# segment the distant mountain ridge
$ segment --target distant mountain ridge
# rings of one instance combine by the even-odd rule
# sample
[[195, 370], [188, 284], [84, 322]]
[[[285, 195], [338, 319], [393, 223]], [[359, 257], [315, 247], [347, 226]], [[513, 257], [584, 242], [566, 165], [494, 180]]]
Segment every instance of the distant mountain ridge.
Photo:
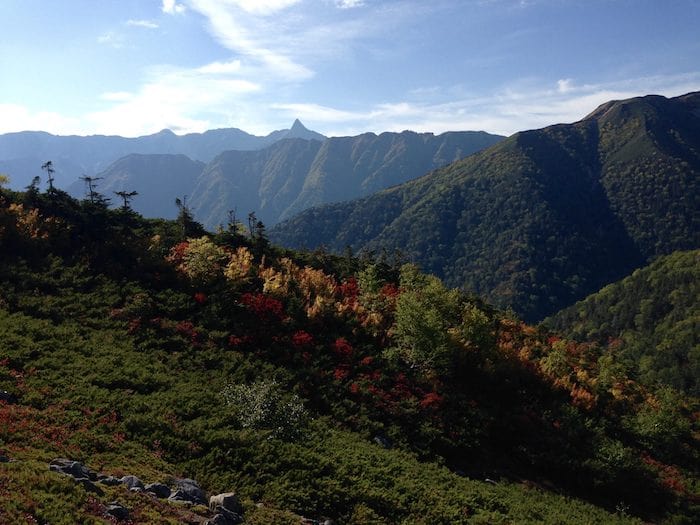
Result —
[[25, 131], [0, 135], [0, 172], [10, 173], [12, 187], [19, 189], [27, 186], [33, 177], [41, 174], [40, 166], [48, 160], [53, 160], [59, 185], [67, 186], [84, 174], [92, 176], [104, 170], [112, 163], [123, 157], [133, 154], [181, 154], [197, 161], [208, 162], [225, 150], [259, 150], [285, 138], [303, 138], [311, 140], [324, 140], [325, 136], [309, 130], [297, 119], [290, 129], [274, 131], [266, 136], [255, 136], [236, 128], [225, 128], [183, 135], [177, 135], [167, 128], [154, 134], [133, 138], [100, 135], [84, 136], [60, 136], [40, 131]]
[[[121, 158], [99, 174], [99, 191], [110, 197], [114, 191], [138, 191], [140, 195], [133, 201], [134, 209], [150, 217], [175, 217], [174, 197], [186, 195], [197, 219], [210, 229], [227, 222], [228, 212], [235, 209], [240, 218], [252, 211], [268, 226], [311, 206], [361, 196], [414, 178], [500, 141], [503, 137], [482, 132], [449, 132], [438, 135], [406, 131], [399, 133], [365, 134], [353, 137], [334, 137], [323, 140], [296, 121], [287, 136], [260, 150], [233, 150], [223, 152], [196, 172], [196, 162], [182, 156], [166, 160], [164, 155], [131, 155]], [[69, 193], [81, 198], [85, 193], [83, 182], [77, 182], [69, 187]], [[176, 181], [171, 181], [172, 173], [179, 173]]]
[[344, 200], [369, 194], [384, 188], [405, 182], [500, 141], [503, 137], [482, 132], [449, 132], [438, 135], [405, 131], [401, 133], [364, 134], [352, 137], [331, 137], [322, 142], [297, 139], [280, 141], [266, 149], [255, 151], [233, 151], [225, 152], [209, 163], [200, 176], [191, 194], [191, 203], [198, 219], [211, 228], [222, 222], [227, 210], [236, 208], [240, 212], [254, 211], [268, 226], [314, 205]]
[[670, 99], [650, 96], [606, 103], [580, 122], [517, 133], [499, 144], [418, 179], [358, 200], [312, 208], [270, 230], [272, 241], [288, 246], [313, 248], [322, 245], [338, 252], [349, 246], [356, 250], [399, 250], [428, 271], [444, 277], [449, 285], [466, 287], [502, 307], [510, 307], [529, 320], [539, 320], [618, 279], [655, 256], [700, 246], [700, 92]]

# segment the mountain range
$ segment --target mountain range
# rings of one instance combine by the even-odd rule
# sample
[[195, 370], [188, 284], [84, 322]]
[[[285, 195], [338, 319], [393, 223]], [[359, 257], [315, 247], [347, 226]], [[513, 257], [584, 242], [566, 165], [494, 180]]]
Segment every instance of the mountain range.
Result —
[[461, 287], [481, 295], [500, 307], [510, 307], [529, 321], [541, 320], [630, 272], [657, 256], [700, 246], [700, 92], [677, 97], [648, 96], [606, 103], [579, 122], [520, 132], [491, 147], [417, 179], [361, 199], [312, 208], [272, 228], [270, 239], [285, 246], [313, 248], [324, 246], [338, 253], [343, 250], [398, 251], [427, 271], [443, 277], [449, 285]]
[[[186, 196], [196, 218], [211, 230], [228, 221], [229, 210], [236, 210], [240, 217], [252, 212], [268, 226], [311, 206], [366, 195], [378, 190], [413, 179], [432, 169], [443, 166], [502, 140], [501, 136], [478, 132], [450, 132], [439, 135], [412, 132], [372, 134], [368, 133], [353, 137], [334, 137], [322, 140], [303, 138], [314, 135], [297, 122], [292, 130], [297, 137], [281, 139], [262, 149], [224, 151], [205, 165], [182, 155], [154, 155], [132, 154], [119, 159], [99, 174], [99, 191], [108, 196], [115, 191], [136, 191], [140, 194], [133, 201], [134, 209], [148, 217], [174, 218], [177, 212], [174, 202], [175, 198]], [[77, 182], [69, 187], [69, 193], [81, 198], [85, 193], [83, 182]]]
[[290, 129], [274, 131], [266, 136], [255, 136], [236, 128], [210, 130], [203, 133], [192, 133], [180, 136], [167, 129], [151, 135], [132, 138], [99, 135], [87, 136], [59, 136], [40, 131], [26, 131], [0, 135], [0, 172], [10, 173], [12, 187], [19, 189], [27, 186], [35, 176], [42, 174], [40, 166], [48, 160], [53, 160], [57, 183], [65, 188], [83, 175], [94, 176], [122, 157], [132, 154], [178, 154], [185, 155], [196, 161], [208, 162], [223, 151], [232, 149], [241, 150], [261, 149], [285, 138], [301, 138], [309, 140], [324, 140], [324, 135], [306, 129], [297, 119]]

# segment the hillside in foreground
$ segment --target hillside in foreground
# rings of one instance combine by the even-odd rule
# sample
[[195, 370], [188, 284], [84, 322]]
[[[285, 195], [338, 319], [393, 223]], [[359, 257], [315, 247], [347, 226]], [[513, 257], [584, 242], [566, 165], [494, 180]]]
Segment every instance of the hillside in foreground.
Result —
[[355, 201], [312, 208], [270, 229], [271, 238], [283, 246], [313, 248], [324, 246], [339, 254], [349, 246], [355, 251], [399, 252], [428, 272], [444, 278], [446, 283], [477, 293], [502, 308], [510, 307], [528, 321], [538, 321], [640, 268], [656, 256], [700, 247], [700, 93], [694, 93], [674, 98], [649, 96], [607, 103], [581, 121], [518, 133], [494, 146], [413, 181]]
[[[195, 483], [209, 495], [234, 490], [241, 504], [233, 523], [299, 523], [300, 516], [339, 523], [637, 523], [641, 521], [691, 523], [698, 514], [698, 400], [670, 389], [651, 389], [627, 377], [607, 348], [566, 340], [496, 311], [477, 298], [445, 287], [438, 279], [385, 261], [286, 251], [270, 246], [259, 227], [242, 236], [238, 223], [216, 235], [207, 235], [183, 207], [177, 222], [146, 220], [128, 210], [108, 210], [98, 203], [78, 202], [59, 191], [18, 193], [3, 191], [0, 197], [0, 474], [0, 521], [11, 523], [105, 523], [116, 501], [135, 523], [200, 523], [217, 518], [202, 504], [187, 505], [106, 481], [129, 475], [173, 489]], [[79, 461], [90, 470], [82, 480], [50, 470], [67, 464], [58, 458]]]

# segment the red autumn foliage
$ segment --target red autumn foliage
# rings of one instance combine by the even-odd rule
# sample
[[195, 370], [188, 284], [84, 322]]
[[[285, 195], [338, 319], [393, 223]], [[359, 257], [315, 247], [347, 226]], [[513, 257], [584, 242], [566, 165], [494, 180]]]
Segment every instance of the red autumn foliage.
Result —
[[230, 335], [228, 341], [229, 346], [233, 348], [239, 347], [245, 344], [250, 342], [250, 338], [249, 336], [245, 336], [241, 337], [234, 335]]
[[297, 348], [304, 347], [313, 344], [313, 337], [307, 332], [303, 330], [297, 330], [292, 336], [292, 344]]
[[349, 367], [345, 366], [341, 366], [334, 369], [334, 378], [339, 381], [344, 379], [348, 377], [350, 373]]
[[382, 287], [380, 292], [382, 296], [390, 298], [395, 298], [399, 295], [400, 291], [397, 285], [393, 283], [387, 283]]
[[353, 353], [353, 349], [349, 342], [345, 338], [341, 338], [336, 339], [333, 345], [333, 349], [335, 354], [342, 359], [346, 359], [351, 357]]
[[443, 402], [444, 398], [438, 394], [434, 392], [430, 392], [424, 396], [424, 397], [420, 402], [421, 408], [438, 408]]
[[192, 343], [198, 342], [199, 337], [199, 333], [192, 322], [187, 320], [183, 320], [178, 323], [175, 328], [176, 332], [182, 336], [190, 339]]
[[341, 284], [337, 286], [337, 292], [345, 298], [350, 299], [356, 299], [359, 295], [359, 286], [356, 279], [352, 277], [345, 281]]
[[374, 361], [374, 358], [371, 356], [366, 356], [368, 357], [364, 357], [360, 362], [361, 365], [364, 366], [371, 366]]
[[193, 297], [195, 301], [199, 304], [203, 304], [206, 302], [207, 298], [206, 294], [202, 292], [196, 292]]
[[176, 266], [182, 264], [184, 260], [185, 255], [189, 246], [189, 242], [183, 241], [172, 247], [167, 258], [171, 262]]
[[260, 293], [245, 293], [241, 298], [241, 302], [254, 313], [258, 316], [266, 320], [277, 319], [281, 319], [284, 312], [283, 304], [278, 300]]
[[356, 394], [360, 391], [360, 387], [358, 383], [356, 382], [354, 382], [350, 384], [349, 388], [352, 394]]

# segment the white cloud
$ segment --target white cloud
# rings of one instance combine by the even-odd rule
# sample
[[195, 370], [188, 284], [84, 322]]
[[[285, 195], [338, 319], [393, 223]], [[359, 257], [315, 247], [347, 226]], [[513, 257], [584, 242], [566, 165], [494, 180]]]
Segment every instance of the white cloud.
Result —
[[342, 9], [347, 9], [359, 7], [364, 6], [364, 0], [336, 0], [336, 6]]
[[42, 130], [57, 133], [67, 134], [84, 132], [80, 119], [67, 117], [54, 112], [40, 111], [33, 111], [23, 106], [15, 104], [0, 104], [0, 133], [14, 132], [24, 130]]
[[84, 117], [91, 129], [99, 133], [114, 133], [126, 136], [133, 136], [151, 133], [166, 128], [179, 132], [199, 132], [221, 125], [222, 116], [244, 100], [246, 96], [256, 93], [260, 89], [259, 85], [249, 81], [197, 69], [156, 68], [151, 72], [147, 81], [139, 90], [133, 93], [106, 93], [101, 96], [103, 100], [116, 102], [105, 109], [93, 112]]
[[249, 13], [264, 15], [268, 15], [287, 8], [300, 2], [300, 0], [224, 0], [220, 3], [234, 5]]
[[576, 86], [566, 79], [557, 83], [557, 89], [536, 86], [532, 80], [504, 87], [490, 95], [438, 101], [439, 95], [433, 87], [426, 90], [435, 101], [431, 102], [401, 101], [378, 104], [364, 110], [354, 111], [308, 103], [276, 104], [273, 108], [283, 112], [289, 118], [299, 117], [306, 122], [321, 124], [319, 131], [327, 135], [353, 135], [370, 130], [377, 132], [411, 130], [419, 132], [440, 132], [460, 130], [480, 130], [507, 135], [523, 130], [539, 128], [558, 123], [568, 123], [578, 121], [608, 100], [623, 99], [653, 93], [671, 97], [700, 89], [700, 72], [684, 75], [637, 78], [611, 83]]
[[559, 79], [557, 82], [558, 91], [561, 93], [566, 93], [570, 91], [574, 88], [573, 81], [572, 79], [568, 78], [566, 79]]
[[185, 12], [186, 8], [186, 5], [177, 3], [176, 0], [162, 0], [162, 11], [167, 14], [180, 14]]
[[224, 62], [216, 61], [200, 67], [196, 70], [201, 73], [212, 74], [227, 74], [239, 72], [241, 69], [241, 60], [230, 60], [232, 61]]
[[128, 92], [121, 91], [119, 92], [107, 92], [103, 93], [98, 97], [102, 100], [109, 101], [121, 102], [129, 100], [132, 98], [132, 94]]
[[110, 46], [116, 49], [120, 49], [124, 47], [125, 43], [124, 35], [114, 31], [109, 31], [104, 33], [97, 38], [97, 42], [101, 44]]
[[141, 20], [131, 19], [126, 22], [127, 26], [141, 27], [149, 29], [155, 29], [159, 27], [158, 23], [148, 20]]
[[252, 7], [258, 2], [248, 2], [244, 0], [191, 0], [191, 8], [206, 17], [210, 31], [220, 44], [230, 50], [242, 55], [246, 62], [246, 70], [254, 73], [258, 76], [270, 81], [298, 82], [312, 77], [313, 73], [309, 68], [291, 58], [282, 45], [276, 45], [275, 36], [280, 29], [276, 27], [269, 27], [256, 15], [269, 14], [294, 4], [293, 0], [266, 1], [261, 3], [259, 8]]

